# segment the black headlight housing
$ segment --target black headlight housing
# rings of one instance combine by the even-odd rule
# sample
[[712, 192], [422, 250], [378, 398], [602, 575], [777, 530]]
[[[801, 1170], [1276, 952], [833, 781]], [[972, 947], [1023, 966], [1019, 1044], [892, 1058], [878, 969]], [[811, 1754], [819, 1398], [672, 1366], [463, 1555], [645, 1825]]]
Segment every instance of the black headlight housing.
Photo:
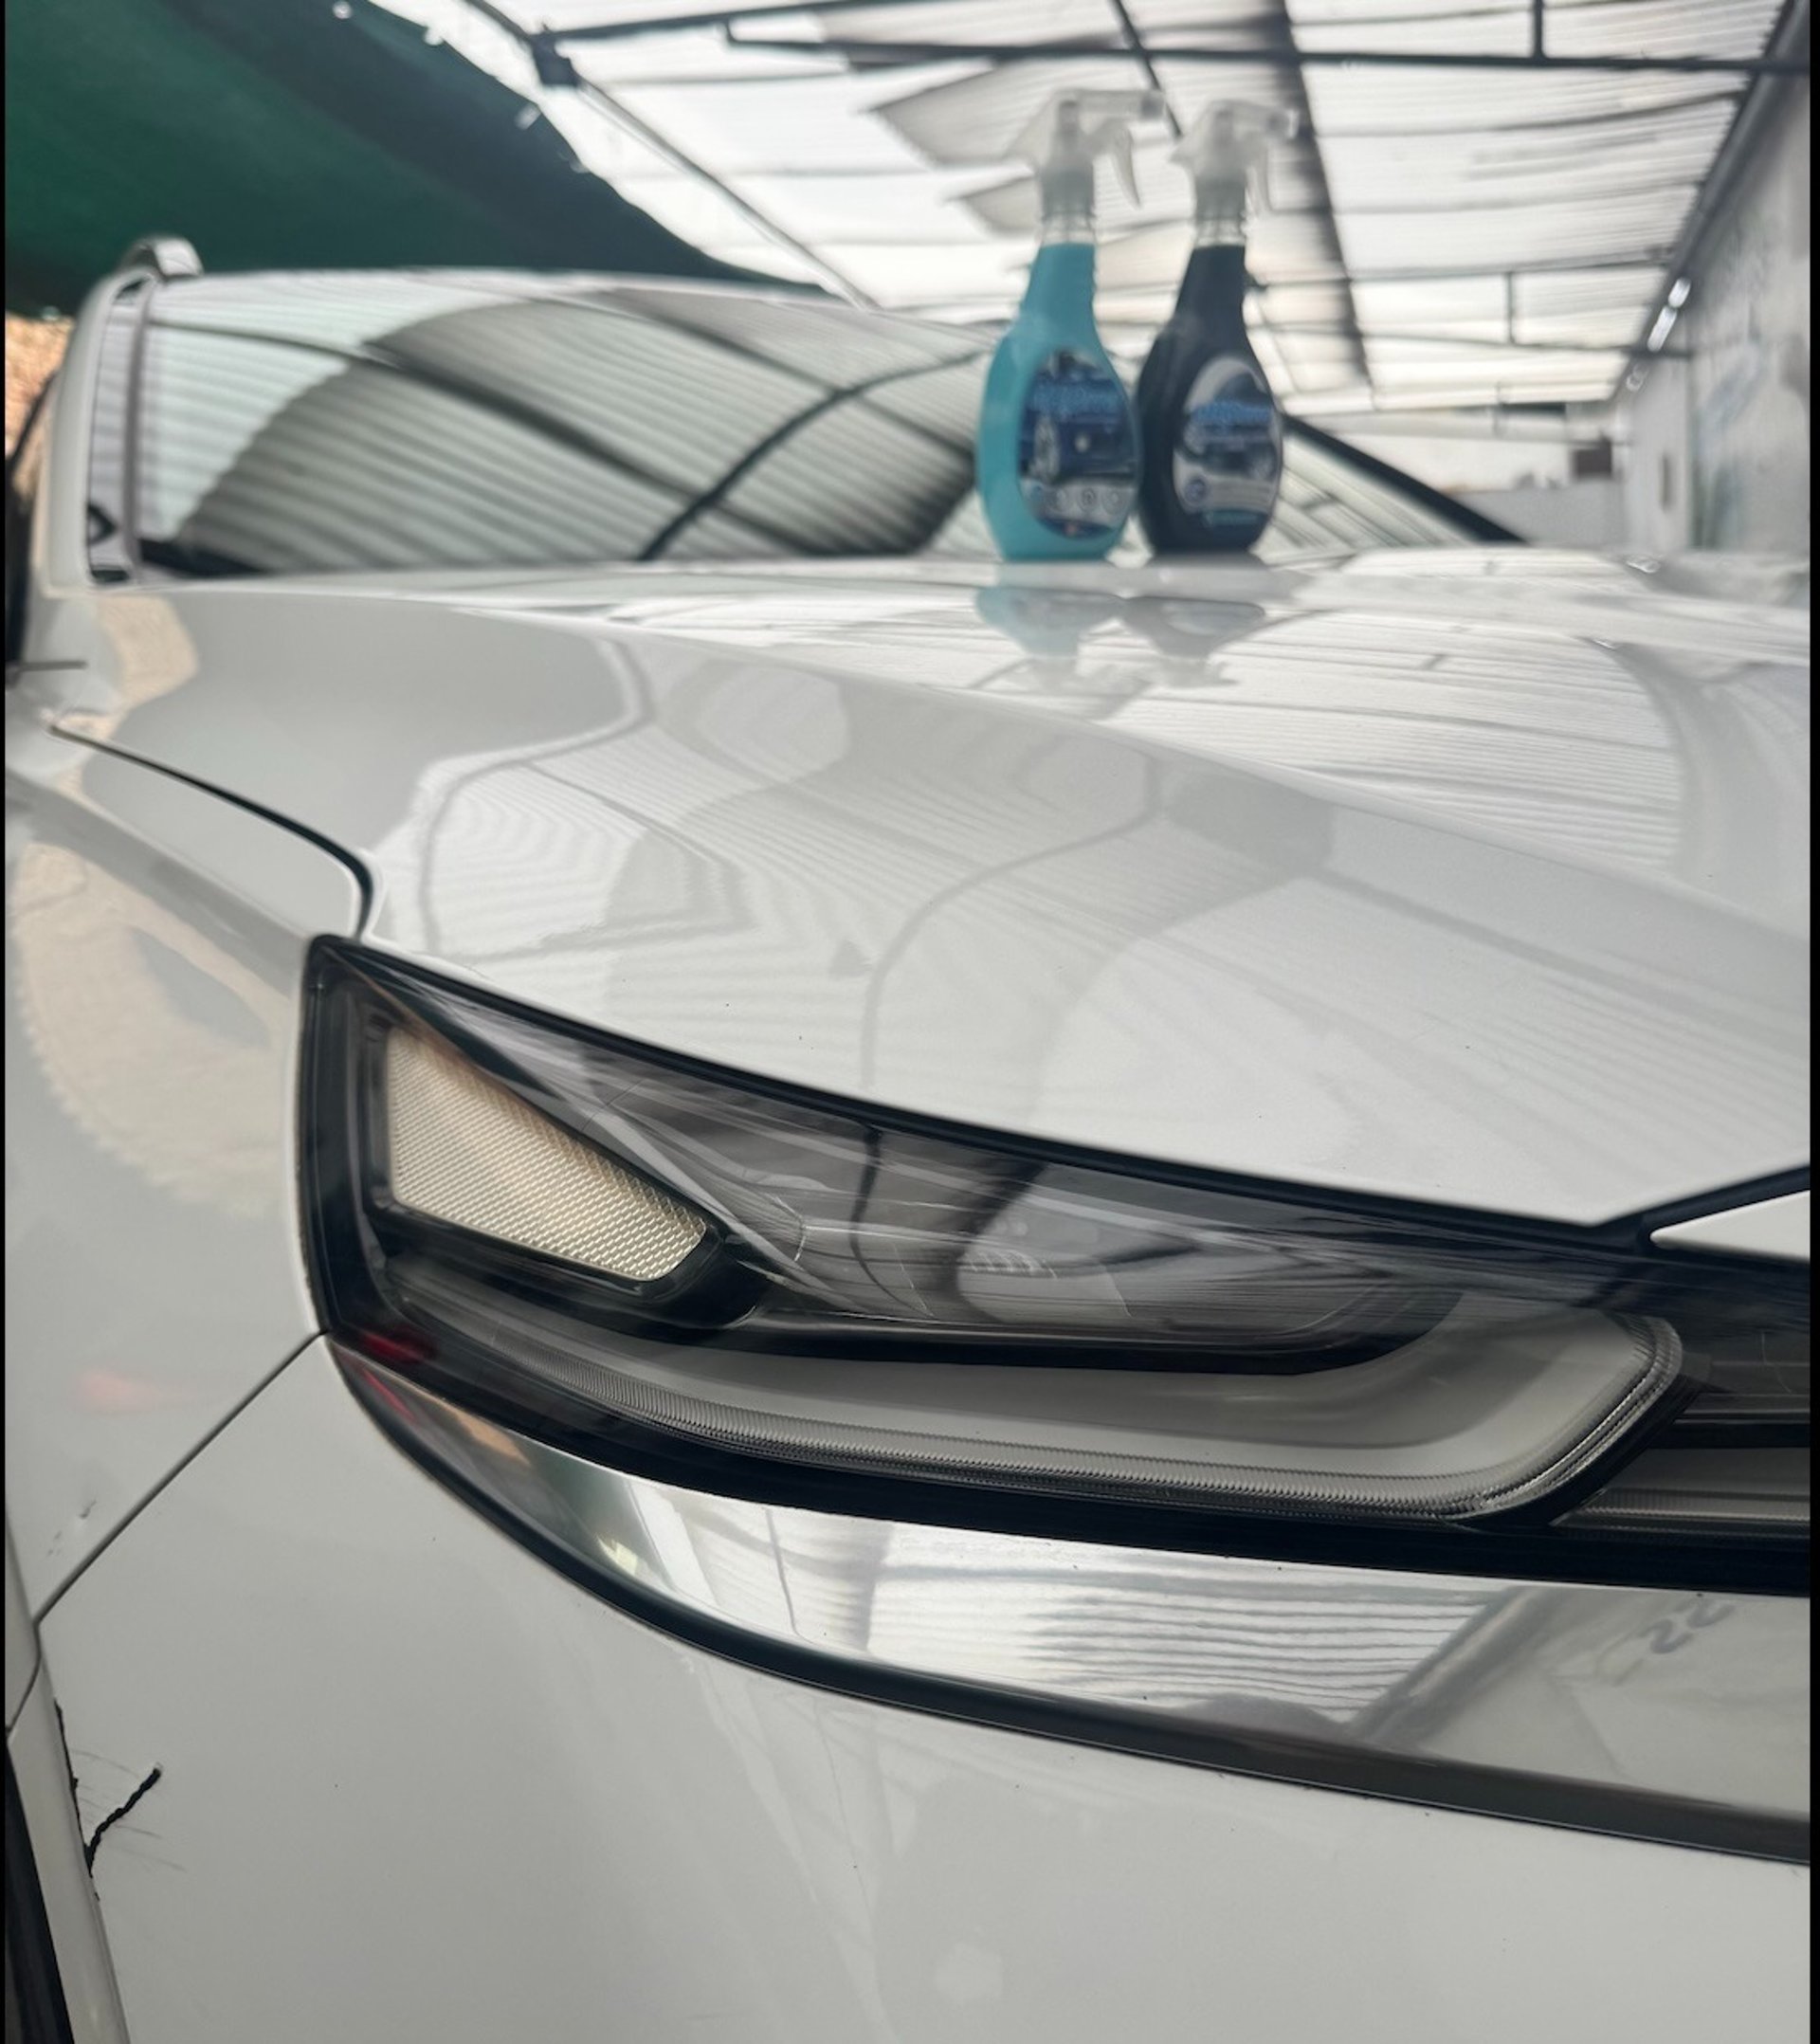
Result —
[[1556, 1228], [1248, 1182], [1046, 1147], [786, 1090], [570, 1027], [360, 948], [324, 940], [312, 956], [303, 1131], [312, 1274], [325, 1321], [350, 1370], [373, 1362], [555, 1446], [725, 1490], [885, 1515], [1051, 1529], [1118, 1519], [1123, 1538], [1244, 1551], [1629, 1579], [1793, 1588], [1806, 1579], [1809, 1313], [1805, 1268], [1651, 1249], [1652, 1215], [1600, 1229]]

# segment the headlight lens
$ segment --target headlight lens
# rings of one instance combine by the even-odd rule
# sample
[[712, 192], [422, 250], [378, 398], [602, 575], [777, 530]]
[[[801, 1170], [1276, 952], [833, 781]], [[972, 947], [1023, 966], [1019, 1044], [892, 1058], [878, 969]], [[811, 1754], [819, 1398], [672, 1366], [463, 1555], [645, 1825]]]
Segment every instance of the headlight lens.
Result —
[[559, 1027], [360, 952], [323, 944], [314, 973], [309, 1111], [314, 1264], [325, 1314], [343, 1346], [383, 1363], [408, 1360], [436, 1388], [565, 1443], [662, 1441], [752, 1462], [1268, 1517], [1437, 1528], [1543, 1523], [1580, 1542], [1661, 1540], [1665, 1527], [1772, 1542], [1805, 1530], [1805, 1479], [1793, 1506], [1791, 1465], [1807, 1435], [1806, 1297], [1767, 1267], [1647, 1253], [1642, 1229], [1553, 1230], [1243, 1186], [1040, 1149], [779, 1093]]

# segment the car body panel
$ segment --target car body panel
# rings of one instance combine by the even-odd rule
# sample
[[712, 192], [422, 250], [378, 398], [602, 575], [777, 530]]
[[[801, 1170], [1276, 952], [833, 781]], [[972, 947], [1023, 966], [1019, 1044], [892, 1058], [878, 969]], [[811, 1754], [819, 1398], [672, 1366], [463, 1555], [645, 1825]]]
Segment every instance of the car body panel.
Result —
[[9, 1529], [6, 1538], [5, 1571], [5, 1716], [9, 1731], [17, 1718], [38, 1667], [36, 1634], [19, 1574]]
[[[1810, 1837], [1811, 1605], [1799, 1595], [1500, 1578], [1466, 1554], [1448, 1574], [1352, 1560], [1333, 1564], [1118, 1543], [1079, 1511], [1065, 1537], [919, 1522], [720, 1493], [599, 1464], [436, 1396], [414, 1375], [343, 1358], [355, 1396], [405, 1452], [618, 1610], [750, 1665], [882, 1701], [1213, 1768], [1663, 1842], [1806, 1862]], [[1193, 1542], [1194, 1521], [1182, 1517], [1176, 1538]]]
[[1790, 564], [1625, 562], [1507, 548], [1256, 565], [1005, 571], [944, 560], [95, 586], [82, 545], [98, 319], [101, 290], [66, 355], [37, 519], [25, 664], [9, 680], [9, 890], [12, 1208], [9, 1490], [25, 1595], [9, 1603], [9, 1667], [29, 1667], [24, 1604], [45, 1615], [12, 1739], [69, 1982], [107, 2038], [111, 1953], [136, 2044], [539, 2037], [1080, 2044], [1108, 2036], [1698, 2039], [1735, 2029], [1744, 1980], [1756, 2036], [1805, 2036], [1805, 1870], [1236, 1776], [896, 1707], [735, 1664], [594, 1599], [401, 1456], [353, 1399], [320, 1341], [300, 1256], [295, 1113], [303, 958], [312, 935], [349, 932], [566, 1018], [760, 1075], [925, 1115], [1208, 1168], [1580, 1222], [1702, 1198], [1804, 1164], [1806, 575]]
[[1805, 1165], [1807, 612], [1792, 606], [1674, 594], [1615, 562], [1458, 549], [1320, 564], [1015, 572], [956, 564], [806, 564], [767, 572], [659, 569], [508, 580], [444, 575], [178, 586], [94, 596], [91, 667], [26, 677], [45, 719], [288, 817], [357, 856], [373, 879], [373, 940], [557, 1014], [767, 1078], [1029, 1137], [1357, 1193], [1594, 1224]]
[[1807, 2035], [1797, 1965], [1809, 1891], [1806, 1870], [1460, 1816], [1142, 1760], [862, 1702], [734, 1665], [610, 1611], [515, 1546], [396, 1453], [357, 1408], [319, 1343], [287, 1368], [60, 1602], [44, 1628], [46, 1663], [64, 1696], [85, 1826], [159, 1768], [158, 1783], [102, 1839], [94, 1867], [135, 2044], [545, 2038], [737, 2039], [739, 2044], [1065, 2044], [1217, 2034], [1270, 2044], [1331, 2035], [1408, 2044], [1528, 2036], [1687, 2044], [1735, 2029], [1740, 1980], [1750, 1981], [1752, 2035], [1769, 2044]]
[[9, 1858], [8, 1884], [35, 1877], [69, 2032], [69, 2044], [128, 2044], [109, 1946], [86, 1861], [85, 1843], [70, 1790], [70, 1767], [62, 1715], [46, 1673], [41, 1667], [32, 1678], [8, 1728], [8, 1757], [33, 1862], [29, 1875]]
[[7, 861], [7, 1489], [9, 1519], [29, 1608], [38, 1612], [183, 1459], [315, 1330], [295, 1198], [300, 996], [305, 946], [316, 933], [354, 929], [361, 895], [347, 867], [290, 831], [164, 775], [27, 727], [9, 749]]
[[1657, 1230], [1652, 1239], [1661, 1246], [1805, 1263], [1811, 1261], [1811, 1194], [1803, 1191], [1718, 1213], [1704, 1214]]

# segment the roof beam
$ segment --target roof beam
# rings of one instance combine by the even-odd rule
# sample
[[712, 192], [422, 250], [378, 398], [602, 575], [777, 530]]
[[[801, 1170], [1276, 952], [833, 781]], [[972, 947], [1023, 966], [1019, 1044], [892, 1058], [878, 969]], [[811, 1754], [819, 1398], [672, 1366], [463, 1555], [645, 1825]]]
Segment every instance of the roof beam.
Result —
[[1184, 129], [1142, 34], [1131, 14], [1125, 0], [1108, 0], [1128, 46], [1136, 58], [1151, 88], [1157, 93], [1162, 101], [1167, 124], [1177, 142], [1183, 138]]
[[[1809, 59], [1614, 54], [1556, 55], [1533, 52], [1475, 52], [1440, 50], [1319, 49], [1266, 45], [1209, 46], [1201, 44], [1144, 45], [1153, 62], [1238, 65], [1302, 70], [1320, 66], [1610, 74], [1659, 74], [1757, 78], [1809, 76]], [[837, 57], [876, 65], [912, 66], [965, 62], [992, 64], [1092, 61], [1131, 54], [1130, 46], [1103, 41], [1013, 44], [883, 41], [738, 35], [729, 23], [725, 41], [736, 50]], [[574, 40], [574, 31], [564, 30], [559, 40]]]
[[[759, 21], [775, 17], [795, 18], [851, 10], [862, 0], [756, 0], [756, 4], [725, 6], [686, 13], [638, 17], [529, 31], [489, 0], [473, 0], [475, 4], [521, 35], [531, 33], [554, 43], [610, 42], [704, 29], [726, 29], [742, 21]], [[950, 5], [953, 0], [877, 0], [877, 4], [889, 6], [893, 11], [922, 6]]]

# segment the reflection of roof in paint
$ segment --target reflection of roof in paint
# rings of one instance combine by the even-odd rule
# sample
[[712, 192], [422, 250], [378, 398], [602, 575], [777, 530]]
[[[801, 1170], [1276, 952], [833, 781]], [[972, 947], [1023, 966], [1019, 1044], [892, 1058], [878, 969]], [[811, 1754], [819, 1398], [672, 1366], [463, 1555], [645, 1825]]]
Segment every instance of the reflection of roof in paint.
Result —
[[845, 550], [885, 551], [919, 544], [969, 486], [981, 353], [977, 338], [809, 301], [792, 302], [656, 285], [615, 288], [596, 280], [322, 275], [191, 280], [160, 293], [148, 343], [143, 525], [152, 536], [277, 572], [422, 564], [537, 565], [565, 560]]
[[[421, 567], [533, 568], [575, 562], [984, 551], [972, 510], [973, 434], [989, 345], [981, 336], [806, 297], [609, 280], [440, 272], [421, 274], [281, 274], [180, 280], [157, 292], [146, 336], [139, 528], [153, 566], [194, 573], [351, 571]], [[1314, 445], [1294, 440], [1267, 551], [1280, 555], [1383, 544], [1446, 545], [1468, 535], [1404, 489], [1375, 483]]]

